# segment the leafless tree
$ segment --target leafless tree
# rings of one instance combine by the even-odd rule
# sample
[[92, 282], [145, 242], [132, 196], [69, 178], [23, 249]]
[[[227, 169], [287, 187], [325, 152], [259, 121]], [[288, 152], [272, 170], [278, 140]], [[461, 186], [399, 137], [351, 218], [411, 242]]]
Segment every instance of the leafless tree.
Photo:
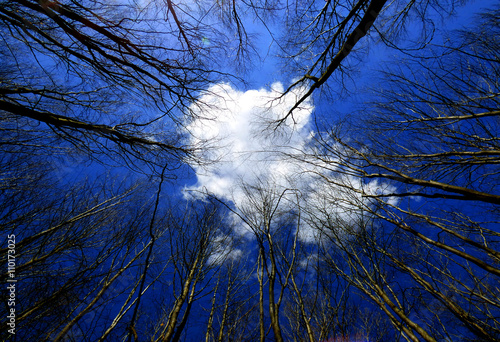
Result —
[[[498, 29], [499, 18], [497, 9], [484, 14], [474, 28], [451, 33], [448, 45], [434, 47], [430, 52], [413, 57], [385, 71], [373, 105], [363, 109], [363, 118], [356, 117], [352, 124], [333, 129], [321, 139], [315, 159], [329, 165], [322, 176], [332, 187], [349, 189], [354, 194], [350, 205], [360, 207], [365, 213], [365, 222], [326, 221], [323, 216], [318, 219], [318, 229], [323, 229], [330, 242], [324, 252], [329, 269], [346, 279], [380, 307], [405, 339], [414, 341], [461, 340], [497, 341], [500, 332], [498, 290], [499, 272], [498, 217], [499, 193], [498, 162], [499, 150], [498, 109]], [[355, 176], [366, 186], [354, 187], [339, 180]]]
[[[16, 244], [15, 277], [19, 288], [16, 305], [16, 337], [27, 340], [59, 340], [72, 337], [77, 338], [81, 332], [77, 325], [84, 317], [99, 316], [108, 304], [119, 305], [119, 294], [129, 291], [135, 291], [135, 270], [140, 263], [144, 248], [138, 248], [145, 237], [142, 233], [143, 226], [142, 222], [149, 212], [149, 207], [140, 190], [140, 184], [122, 185], [104, 176], [93, 181], [84, 180], [71, 186], [53, 180], [54, 171], [49, 162], [37, 156], [13, 155], [4, 154], [3, 159], [1, 197], [2, 201], [1, 230], [3, 234], [2, 241], [10, 234], [15, 235]], [[0, 251], [2, 263], [7, 264], [7, 244], [3, 243]], [[93, 338], [98, 331], [93, 331], [88, 325], [85, 338]], [[2, 277], [5, 282], [7, 274], [3, 273]], [[2, 312], [9, 307], [2, 306]]]
[[225, 222], [222, 218], [220, 208], [214, 203], [195, 203], [187, 203], [181, 214], [176, 210], [171, 210], [163, 223], [169, 227], [165, 242], [168, 246], [171, 266], [171, 286], [167, 289], [172, 291], [172, 303], [162, 308], [162, 314], [156, 325], [152, 341], [179, 341], [187, 324], [195, 301], [208, 295], [214, 288], [214, 282], [221, 266], [230, 255], [231, 244], [226, 234]]
[[[320, 89], [328, 88], [338, 93], [345, 93], [349, 88], [347, 81], [353, 81], [358, 73], [362, 74], [367, 71], [361, 63], [355, 63], [365, 58], [367, 49], [381, 43], [392, 48], [411, 53], [424, 47], [431, 41], [436, 25], [446, 21], [463, 1], [439, 1], [431, 0], [418, 2], [405, 0], [399, 1], [373, 0], [345, 1], [341, 0], [290, 2], [282, 5], [283, 19], [281, 23], [285, 28], [282, 35], [274, 35], [278, 53], [284, 60], [284, 68], [295, 81], [285, 90], [285, 94], [295, 88], [305, 87], [306, 90], [277, 124], [283, 124], [301, 104]], [[419, 37], [413, 44], [406, 44], [399, 38], [408, 36], [410, 24], [412, 33]], [[273, 6], [261, 5], [268, 12]]]
[[[446, 17], [460, 1], [387, 1], [383, 0], [282, 2], [193, 1], [62, 1], [6, 0], [0, 2], [0, 59], [0, 205], [0, 263], [6, 264], [6, 236], [16, 234], [16, 279], [24, 286], [16, 307], [17, 338], [25, 340], [125, 340], [180, 341], [194, 331], [205, 341], [285, 340], [312, 341], [361, 336], [374, 340], [436, 341], [440, 340], [495, 341], [500, 338], [499, 172], [499, 11], [488, 11], [474, 29], [453, 33], [439, 46], [430, 43], [437, 16]], [[372, 102], [363, 105], [361, 113], [314, 135], [316, 145], [295, 156], [319, 184], [316, 195], [322, 201], [309, 201], [310, 190], [284, 186], [276, 179], [241, 185], [244, 202], [225, 205], [211, 198], [169, 206], [163, 185], [185, 161], [198, 162], [202, 146], [190, 146], [178, 129], [194, 117], [192, 109], [211, 83], [229, 79], [227, 55], [245, 65], [252, 51], [243, 13], [249, 10], [262, 19], [284, 14], [286, 39], [273, 37], [294, 76], [300, 75], [286, 91], [306, 89], [282, 120], [286, 121], [303, 102], [336, 77], [340, 85], [355, 73], [353, 58], [363, 56], [359, 51], [381, 42], [406, 58], [384, 70]], [[57, 162], [84, 155], [105, 165], [124, 165], [151, 176], [146, 183], [136, 174], [130, 179], [92, 175], [74, 182], [63, 178]], [[234, 254], [236, 235], [226, 216], [228, 207], [249, 231], [247, 259]], [[408, 23], [420, 22], [423, 37], [410, 48], [398, 45]], [[303, 241], [303, 230], [314, 231], [315, 241]], [[4, 323], [6, 307], [2, 306], [0, 321]]]
[[[3, 63], [1, 75], [0, 108], [3, 120], [32, 135], [34, 125], [46, 135], [56, 137], [92, 154], [96, 159], [100, 153], [130, 166], [143, 167], [136, 163], [164, 167], [164, 160], [169, 160], [169, 168], [174, 169], [183, 158], [195, 157], [193, 153], [199, 146], [187, 146], [177, 130], [189, 116], [189, 107], [210, 83], [230, 77], [217, 67], [222, 52], [226, 59], [232, 56], [231, 48], [237, 50], [234, 55], [244, 54], [249, 43], [236, 7], [225, 3], [205, 8], [196, 4], [176, 3], [170, 0], [140, 2], [74, 1], [52, 1], [4, 0], [0, 7], [1, 55]], [[236, 29], [239, 40], [229, 39], [223, 30]], [[213, 17], [225, 17], [225, 26], [218, 25]]]
[[255, 269], [249, 268], [244, 257], [238, 258], [228, 258], [222, 266], [218, 274], [212, 297], [205, 338], [205, 342], [214, 341], [255, 341], [258, 337], [258, 330], [252, 322], [252, 318], [258, 316], [256, 296], [252, 289], [252, 283], [251, 278]]

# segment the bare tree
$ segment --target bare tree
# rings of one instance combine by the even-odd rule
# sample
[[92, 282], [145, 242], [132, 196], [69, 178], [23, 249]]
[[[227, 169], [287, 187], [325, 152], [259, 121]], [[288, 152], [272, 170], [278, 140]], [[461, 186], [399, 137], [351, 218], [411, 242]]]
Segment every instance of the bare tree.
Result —
[[265, 341], [272, 329], [272, 338], [277, 341], [287, 340], [293, 335], [285, 322], [283, 306], [297, 305], [297, 320], [290, 322], [291, 330], [295, 329], [294, 325], [298, 325], [304, 328], [306, 341], [315, 341], [309, 308], [304, 301], [307, 296], [303, 294], [307, 282], [311, 280], [303, 276], [301, 262], [308, 257], [299, 238], [300, 216], [300, 209], [297, 202], [298, 198], [298, 191], [294, 189], [285, 189], [271, 182], [261, 181], [259, 184], [241, 184], [242, 192], [245, 198], [236, 208], [232, 208], [233, 212], [251, 233], [257, 246], [256, 265], [257, 284], [259, 296], [258, 300], [259, 316], [258, 328], [260, 341]]
[[[449, 45], [435, 47], [429, 53], [414, 57], [386, 71], [383, 76], [384, 87], [377, 89], [377, 97], [372, 106], [363, 109], [364, 120], [335, 129], [321, 139], [316, 159], [331, 166], [323, 176], [331, 186], [350, 189], [354, 195], [350, 203], [365, 212], [365, 222], [325, 221], [324, 216], [318, 219], [318, 229], [325, 229], [325, 235], [332, 242], [323, 249], [329, 269], [346, 279], [380, 307], [404, 338], [413, 341], [450, 339], [495, 341], [500, 333], [498, 291], [499, 263], [498, 226], [499, 183], [497, 162], [499, 154], [498, 95], [498, 10], [485, 13], [474, 29], [451, 33]], [[354, 187], [340, 180], [344, 177], [357, 177], [364, 182], [364, 187]], [[347, 230], [349, 234], [347, 240], [342, 232]]]
[[[410, 53], [425, 47], [431, 41], [435, 28], [435, 23], [448, 18], [463, 1], [396, 1], [374, 0], [344, 1], [337, 0], [321, 1], [292, 2], [284, 4], [282, 24], [285, 28], [283, 34], [274, 36], [278, 52], [285, 62], [282, 70], [286, 70], [295, 81], [286, 89], [285, 94], [295, 88], [306, 88], [291, 109], [276, 123], [281, 124], [286, 121], [301, 104], [320, 89], [329, 88], [329, 83], [334, 92], [345, 93], [348, 88], [346, 82], [355, 78], [357, 74], [367, 72], [363, 65], [358, 69], [355, 62], [363, 59], [368, 48], [373, 47], [380, 43], [392, 48]], [[420, 38], [413, 44], [403, 44], [399, 38], [407, 36], [407, 28], [411, 25], [411, 30]], [[267, 2], [261, 6], [268, 11], [274, 8]], [[333, 82], [328, 82], [331, 78]]]
[[[236, 7], [225, 5], [206, 8], [169, 1], [147, 1], [143, 5], [134, 2], [72, 1], [50, 1], [4, 0], [0, 7], [1, 54], [3, 62], [0, 108], [3, 118], [30, 133], [30, 126], [38, 125], [45, 133], [65, 140], [83, 150], [112, 157], [133, 167], [137, 163], [163, 167], [163, 161], [168, 159], [173, 170], [183, 158], [194, 157], [193, 151], [198, 147], [186, 146], [177, 130], [189, 114], [189, 107], [209, 84], [230, 76], [215, 68], [221, 52], [227, 58], [232, 46], [242, 55], [247, 48], [248, 41]], [[228, 39], [222, 28], [226, 30], [233, 28], [238, 32], [239, 40]], [[222, 16], [226, 18], [224, 27], [211, 20], [215, 16]]]
[[[11, 155], [4, 154], [2, 162], [2, 211], [0, 227], [5, 240], [9, 235], [14, 235], [16, 241], [15, 278], [20, 289], [16, 304], [16, 337], [27, 340], [59, 340], [73, 336], [78, 336], [82, 331], [76, 326], [82, 318], [89, 315], [99, 316], [106, 305], [119, 305], [119, 294], [134, 289], [134, 276], [125, 282], [123, 278], [137, 267], [144, 249], [137, 249], [144, 239], [142, 221], [149, 211], [149, 207], [140, 191], [140, 184], [122, 185], [105, 177], [98, 178], [93, 182], [84, 180], [76, 185], [60, 184], [53, 179], [54, 172], [48, 162], [37, 156]], [[0, 250], [2, 263], [7, 263], [7, 250], [5, 242]], [[88, 329], [85, 338], [95, 337], [99, 332]], [[9, 308], [2, 305], [2, 312]], [[4, 273], [2, 277], [4, 281], [8, 275]]]
[[212, 203], [198, 203], [187, 203], [182, 213], [172, 210], [162, 224], [167, 224], [169, 228], [166, 242], [169, 247], [171, 267], [171, 285], [168, 290], [172, 290], [172, 305], [162, 308], [163, 313], [156, 325], [156, 331], [151, 340], [158, 341], [179, 341], [186, 327], [195, 301], [207, 295], [214, 287], [213, 281], [216, 277], [219, 269], [228, 256], [226, 241], [224, 237], [225, 223], [221, 216], [220, 208]]
[[[459, 1], [308, 1], [299, 3], [218, 1], [214, 3], [159, 1], [136, 2], [7, 0], [0, 2], [0, 56], [4, 66], [0, 72], [0, 229], [2, 236], [0, 263], [7, 263], [6, 236], [16, 234], [16, 278], [24, 286], [16, 307], [17, 338], [25, 340], [77, 340], [180, 341], [193, 332], [206, 341], [284, 340], [312, 341], [361, 336], [374, 340], [436, 341], [440, 340], [493, 341], [500, 339], [500, 275], [498, 159], [499, 155], [499, 11], [487, 12], [475, 29], [451, 34], [445, 44], [420, 52], [430, 41], [437, 15], [447, 16]], [[304, 172], [318, 182], [315, 192], [272, 178], [241, 186], [242, 202], [224, 207], [212, 198], [167, 206], [164, 184], [185, 161], [201, 162], [199, 150], [207, 146], [190, 146], [178, 128], [193, 118], [196, 102], [212, 82], [230, 79], [227, 56], [245, 64], [252, 51], [243, 13], [249, 9], [259, 17], [284, 14], [286, 39], [274, 38], [294, 75], [302, 75], [284, 92], [305, 88], [291, 109], [283, 114], [282, 123], [313, 94], [338, 75], [341, 84], [354, 75], [353, 58], [362, 56], [357, 51], [381, 42], [399, 51], [408, 58], [385, 70], [373, 101], [363, 106], [362, 114], [314, 135], [316, 144], [294, 158], [315, 165]], [[151, 176], [146, 183], [136, 174], [122, 183], [114, 176], [94, 176], [75, 181], [62, 178], [57, 161], [82, 154], [104, 165], [124, 165]], [[234, 254], [237, 234], [226, 218], [229, 207], [249, 231], [247, 259]], [[410, 50], [397, 45], [409, 22], [421, 22], [423, 37]], [[313, 232], [314, 241], [303, 241], [304, 231]], [[4, 323], [6, 306], [2, 306], [0, 321]]]
[[251, 278], [255, 270], [251, 268], [249, 269], [245, 259], [241, 258], [228, 258], [222, 266], [217, 276], [217, 282], [214, 289], [207, 326], [205, 338], [205, 342], [214, 341], [252, 341], [257, 339], [257, 331], [252, 323], [252, 316], [258, 316], [256, 297], [252, 290], [252, 283]]

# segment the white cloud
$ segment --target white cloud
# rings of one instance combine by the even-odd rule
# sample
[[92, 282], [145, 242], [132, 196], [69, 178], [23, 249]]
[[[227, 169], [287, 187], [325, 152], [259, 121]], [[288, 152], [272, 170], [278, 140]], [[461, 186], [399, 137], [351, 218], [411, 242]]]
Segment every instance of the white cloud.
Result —
[[310, 138], [310, 132], [306, 128], [314, 106], [308, 101], [276, 130], [272, 123], [282, 117], [292, 106], [298, 94], [290, 93], [278, 100], [283, 91], [282, 85], [278, 83], [273, 85], [272, 90], [252, 90], [245, 92], [238, 91], [226, 84], [213, 85], [209, 90], [209, 94], [201, 97], [198, 105], [191, 108], [198, 118], [187, 125], [192, 144], [212, 144], [203, 157], [217, 161], [209, 166], [195, 166], [198, 184], [186, 190], [207, 191], [221, 197], [239, 202], [243, 200], [243, 194], [240, 186], [242, 182], [255, 185], [258, 181], [266, 182], [272, 179], [279, 182], [281, 186], [288, 187], [288, 179], [295, 177], [298, 170], [296, 165], [283, 159], [283, 154], [304, 149]]
[[[312, 242], [328, 238], [335, 240], [339, 240], [348, 239], [352, 234], [372, 220], [373, 216], [370, 212], [375, 200], [369, 196], [390, 194], [396, 192], [396, 188], [386, 183], [381, 183], [377, 180], [373, 180], [369, 182], [364, 182], [359, 178], [353, 176], [342, 174], [335, 175], [335, 172], [331, 172], [328, 181], [323, 178], [317, 178], [310, 183], [305, 200], [308, 216], [299, 231], [299, 235], [303, 241]], [[396, 198], [386, 198], [387, 203], [393, 205], [397, 202]], [[329, 223], [326, 229], [317, 226], [317, 222], [324, 223]], [[333, 232], [331, 227], [336, 227]]]
[[[359, 220], [363, 213], [361, 206], [370, 204], [361, 192], [371, 194], [388, 193], [387, 185], [372, 181], [366, 184], [354, 177], [337, 174], [332, 155], [322, 166], [317, 158], [312, 158], [311, 162], [289, 157], [301, 152], [314, 155], [311, 145], [314, 133], [309, 126], [314, 107], [309, 100], [303, 102], [299, 108], [278, 129], [273, 123], [285, 116], [306, 89], [297, 89], [283, 96], [284, 87], [279, 83], [275, 83], [270, 90], [263, 89], [241, 92], [226, 84], [217, 84], [208, 89], [207, 94], [201, 97], [198, 104], [191, 106], [195, 119], [186, 125], [192, 144], [208, 144], [212, 147], [204, 151], [203, 157], [213, 161], [209, 166], [193, 165], [197, 178], [197, 184], [185, 189], [187, 196], [203, 196], [208, 193], [233, 202], [238, 210], [246, 210], [245, 216], [251, 215], [251, 208], [259, 206], [259, 196], [276, 195], [275, 199], [280, 198], [279, 209], [284, 211], [299, 206], [308, 209], [310, 214], [324, 220], [334, 217], [338, 221], [346, 222], [346, 226]], [[308, 224], [303, 219], [303, 224], [298, 231], [300, 240], [307, 242], [314, 242], [321, 238], [318, 228]], [[241, 235], [251, 235], [251, 230], [241, 222], [234, 230]], [[334, 184], [317, 175], [326, 173], [330, 179], [335, 179]], [[237, 223], [238, 219], [235, 215], [231, 218]], [[259, 186], [262, 192], [257, 195]]]

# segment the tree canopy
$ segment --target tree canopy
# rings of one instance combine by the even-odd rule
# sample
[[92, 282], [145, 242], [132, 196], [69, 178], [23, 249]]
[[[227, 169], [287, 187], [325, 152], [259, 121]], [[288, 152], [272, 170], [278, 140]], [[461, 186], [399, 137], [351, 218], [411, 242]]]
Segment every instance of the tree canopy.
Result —
[[492, 0], [480, 5], [467, 1], [357, 0], [265, 1], [85, 0], [0, 0], [0, 262], [2, 266], [1, 340], [10, 341], [425, 341], [498, 341], [500, 337], [500, 96], [500, 6]]

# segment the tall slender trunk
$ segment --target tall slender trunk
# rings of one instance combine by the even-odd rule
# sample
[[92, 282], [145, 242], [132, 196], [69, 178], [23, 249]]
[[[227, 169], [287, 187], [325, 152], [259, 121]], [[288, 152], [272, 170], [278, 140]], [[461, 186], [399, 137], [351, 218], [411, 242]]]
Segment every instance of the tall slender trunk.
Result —
[[215, 311], [216, 305], [216, 299], [218, 291], [218, 289], [220, 281], [220, 274], [218, 275], [216, 286], [215, 284], [214, 292], [212, 297], [211, 310], [209, 316], [205, 337], [205, 342], [209, 342], [210, 340], [210, 335], [213, 330], [213, 319]]
[[259, 254], [258, 267], [261, 269], [256, 273], [258, 273], [259, 285], [259, 324], [260, 338], [260, 342], [264, 342], [265, 341], [265, 337], [264, 314], [264, 292], [263, 294], [264, 288], [263, 280], [264, 276], [264, 270], [263, 251], [261, 250]]
[[200, 257], [200, 255], [198, 255], [195, 260], [193, 265], [184, 283], [182, 291], [180, 295], [175, 302], [174, 307], [170, 313], [168, 320], [167, 327], [164, 334], [160, 337], [161, 341], [166, 342], [170, 342], [174, 334], [175, 328], [177, 324], [178, 318], [182, 308], [188, 296], [191, 284], [195, 276], [196, 270], [197, 270]]
[[230, 294], [230, 293], [232, 289], [231, 282], [230, 282], [228, 287], [226, 293], [223, 311], [221, 322], [221, 326], [220, 327], [217, 342], [222, 342], [224, 335], [224, 329], [227, 319], [227, 314], [229, 306]]
[[279, 304], [275, 302], [275, 294], [274, 290], [276, 278], [277, 268], [273, 247], [272, 241], [270, 236], [268, 236], [269, 242], [269, 256], [271, 265], [271, 269], [268, 275], [269, 281], [269, 311], [271, 320], [271, 324], [275, 337], [275, 342], [283, 342], [283, 339], [279, 322]]

